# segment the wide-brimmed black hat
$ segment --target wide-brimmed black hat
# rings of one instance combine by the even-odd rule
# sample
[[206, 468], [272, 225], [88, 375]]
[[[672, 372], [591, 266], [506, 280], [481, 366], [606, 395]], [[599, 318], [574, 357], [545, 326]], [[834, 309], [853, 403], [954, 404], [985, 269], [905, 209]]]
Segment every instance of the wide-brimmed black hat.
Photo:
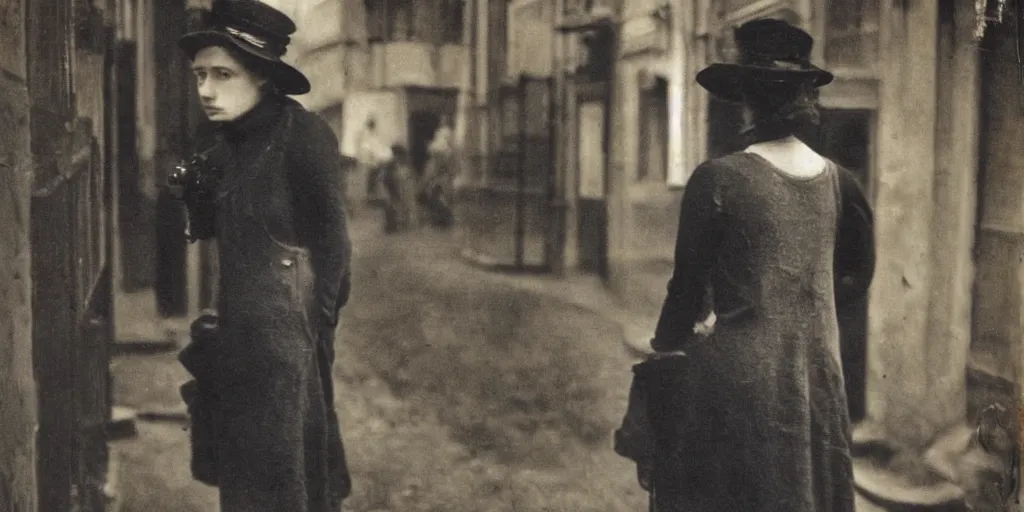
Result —
[[734, 30], [734, 36], [738, 58], [736, 63], [714, 63], [696, 75], [697, 82], [715, 96], [727, 101], [741, 101], [743, 84], [763, 82], [779, 83], [809, 81], [816, 87], [824, 86], [833, 80], [833, 74], [810, 63], [810, 56], [814, 41], [807, 32], [780, 19], [757, 19], [743, 24]]
[[282, 60], [296, 27], [291, 18], [276, 9], [257, 0], [215, 0], [205, 28], [182, 36], [177, 43], [190, 60], [202, 49], [212, 46], [229, 46], [245, 52], [266, 62], [270, 80], [285, 94], [298, 95], [308, 93], [311, 87], [307, 77], [300, 71]]

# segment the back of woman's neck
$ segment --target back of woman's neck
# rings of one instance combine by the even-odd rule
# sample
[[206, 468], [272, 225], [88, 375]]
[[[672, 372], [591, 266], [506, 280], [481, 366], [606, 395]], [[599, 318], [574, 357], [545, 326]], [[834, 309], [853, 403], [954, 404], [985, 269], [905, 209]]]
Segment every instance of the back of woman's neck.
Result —
[[795, 148], [802, 146], [806, 147], [806, 145], [798, 138], [794, 135], [789, 135], [784, 137], [771, 140], [759, 141], [752, 144], [748, 147], [755, 147], [755, 146], [767, 148], [772, 148], [776, 150], [780, 150], [788, 147]]
[[814, 175], [822, 171], [825, 165], [826, 159], [811, 148], [798, 138], [793, 135], [785, 138], [751, 144], [744, 151], [748, 153], [752, 153], [760, 156], [788, 174], [803, 176]]

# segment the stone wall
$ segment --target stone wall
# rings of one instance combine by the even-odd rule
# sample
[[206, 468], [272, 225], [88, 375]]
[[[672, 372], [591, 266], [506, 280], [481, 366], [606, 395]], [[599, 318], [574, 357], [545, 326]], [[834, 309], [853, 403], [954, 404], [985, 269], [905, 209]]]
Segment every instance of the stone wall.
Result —
[[626, 234], [629, 257], [620, 264], [624, 270], [618, 293], [637, 311], [654, 314], [659, 310], [665, 297], [667, 283], [672, 271], [682, 191], [667, 189], [664, 184], [655, 184], [659, 190], [643, 195], [635, 194], [629, 204], [631, 228]]
[[[609, 165], [609, 215], [608, 238], [610, 286], [628, 303], [642, 311], [655, 311], [664, 299], [666, 282], [671, 271], [682, 190], [668, 182], [690, 174], [690, 162], [683, 157], [686, 149], [682, 135], [687, 120], [673, 113], [683, 110], [675, 106], [679, 100], [677, 88], [687, 88], [678, 61], [686, 50], [677, 40], [673, 41], [672, 25], [655, 14], [663, 2], [644, 0], [623, 5], [624, 30], [619, 43], [621, 55], [617, 64], [613, 99]], [[654, 77], [665, 81], [668, 133], [645, 133], [641, 126], [647, 113], [642, 107], [642, 98]], [[653, 167], [651, 176], [642, 178], [639, 171], [643, 160], [641, 146], [645, 144], [643, 137], [664, 137], [660, 144], [663, 151], [664, 173]]]
[[24, 25], [24, 2], [20, 0], [1, 0], [0, 5], [0, 67], [0, 125], [6, 128], [0, 132], [0, 253], [0, 433], [0, 511], [27, 512], [36, 510], [35, 453], [35, 434], [37, 418], [32, 358], [31, 275], [29, 238], [32, 165], [30, 152], [28, 98], [25, 78]]

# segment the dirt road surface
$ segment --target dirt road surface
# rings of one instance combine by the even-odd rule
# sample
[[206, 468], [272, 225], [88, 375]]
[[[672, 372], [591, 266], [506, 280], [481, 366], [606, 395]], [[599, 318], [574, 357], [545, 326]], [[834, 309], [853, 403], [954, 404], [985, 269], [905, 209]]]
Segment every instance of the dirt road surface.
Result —
[[[508, 285], [509, 276], [497, 276], [467, 266], [456, 258], [457, 248], [448, 236], [427, 231], [388, 237], [377, 235], [377, 226], [364, 220], [353, 225], [355, 247], [353, 299], [345, 309], [338, 337], [337, 402], [355, 487], [344, 511], [389, 511], [569, 511], [618, 512], [646, 510], [646, 496], [636, 484], [633, 465], [612, 453], [610, 436], [624, 410], [631, 361], [621, 346], [620, 326], [598, 311], [573, 305], [540, 290]], [[217, 510], [216, 490], [191, 480], [188, 470], [188, 436], [181, 423], [141, 421], [137, 437], [114, 444], [122, 459], [123, 512], [204, 512]], [[172, 353], [118, 357], [114, 364], [117, 403], [141, 409], [181, 408], [176, 387], [187, 378]]]

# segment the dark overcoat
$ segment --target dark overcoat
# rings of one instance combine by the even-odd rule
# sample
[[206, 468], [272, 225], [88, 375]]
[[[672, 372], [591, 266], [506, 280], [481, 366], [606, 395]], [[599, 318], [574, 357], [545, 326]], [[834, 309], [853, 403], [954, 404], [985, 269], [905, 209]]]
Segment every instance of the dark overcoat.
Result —
[[331, 369], [334, 357], [334, 333], [340, 310], [348, 299], [350, 248], [343, 196], [343, 170], [336, 137], [324, 121], [287, 97], [269, 96], [243, 117], [230, 123], [210, 123], [200, 128], [196, 147], [219, 143], [231, 149], [221, 163], [225, 172], [217, 191], [216, 234], [220, 268], [218, 300], [219, 334], [215, 342], [203, 348], [205, 376], [196, 380], [216, 399], [211, 406], [213, 440], [206, 440], [216, 465], [212, 472], [220, 489], [221, 510], [228, 512], [322, 512], [339, 510], [341, 500], [350, 493], [350, 483], [335, 410]]
[[[650, 398], [652, 428], [656, 439], [653, 469], [653, 509], [657, 511], [853, 512], [854, 499], [849, 420], [843, 378], [836, 314], [837, 304], [865, 293], [875, 269], [871, 211], [853, 175], [830, 161], [825, 173], [804, 180], [788, 175], [758, 155], [740, 152], [705, 163], [694, 172], [684, 194], [677, 242], [675, 268], [652, 345], [659, 351], [684, 350], [688, 357], [665, 359], [668, 371], [650, 378], [661, 379]], [[709, 292], [718, 319], [710, 337], [693, 335]]]

